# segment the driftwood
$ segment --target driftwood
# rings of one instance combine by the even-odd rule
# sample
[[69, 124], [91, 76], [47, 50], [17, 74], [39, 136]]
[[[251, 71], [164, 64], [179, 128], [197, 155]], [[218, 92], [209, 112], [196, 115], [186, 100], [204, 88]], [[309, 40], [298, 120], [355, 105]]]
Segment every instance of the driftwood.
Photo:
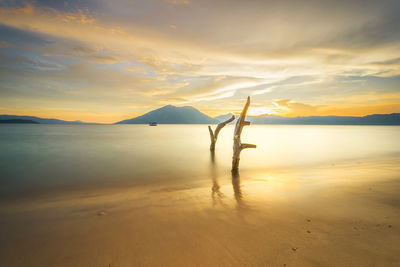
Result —
[[250, 121], [245, 121], [245, 119], [250, 103], [250, 97], [248, 97], [245, 105], [236, 124], [233, 141], [234, 141], [233, 148], [232, 168], [232, 172], [237, 172], [239, 167], [240, 153], [243, 149], [248, 148], [256, 148], [256, 145], [250, 144], [241, 143], [241, 133], [244, 126], [249, 125], [250, 125]]
[[215, 146], [218, 136], [219, 133], [222, 128], [227, 124], [235, 119], [235, 117], [233, 114], [232, 117], [229, 119], [223, 122], [219, 123], [216, 129], [215, 128], [215, 132], [213, 132], [211, 126], [208, 126], [208, 128], [210, 135], [211, 142], [210, 146], [210, 150], [213, 151], [215, 150]]

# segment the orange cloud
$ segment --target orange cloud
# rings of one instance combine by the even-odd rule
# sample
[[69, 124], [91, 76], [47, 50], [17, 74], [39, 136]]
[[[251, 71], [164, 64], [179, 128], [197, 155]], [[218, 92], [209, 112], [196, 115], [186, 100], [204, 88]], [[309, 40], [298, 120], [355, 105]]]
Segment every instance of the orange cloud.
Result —
[[15, 8], [8, 8], [10, 9], [4, 8], [0, 8], [0, 14], [12, 14], [17, 15], [21, 14], [26, 15], [30, 15], [34, 13], [35, 11], [35, 9], [33, 5], [28, 3], [28, 4], [25, 5], [25, 7]]
[[191, 1], [189, 0], [166, 0], [167, 3], [176, 4], [190, 4]]
[[[312, 105], [298, 102], [288, 99], [280, 99], [273, 102], [274, 107], [272, 109], [274, 114], [288, 117], [309, 116], [326, 116], [330, 115], [347, 116], [363, 116], [371, 114], [396, 113], [400, 112], [400, 93], [393, 94], [389, 94], [385, 97], [381, 96], [377, 96], [373, 101], [368, 101], [369, 95], [350, 96], [348, 102], [344, 101], [339, 103], [327, 103], [323, 105]], [[353, 98], [357, 98], [359, 102], [354, 103], [350, 100]]]
[[60, 12], [55, 9], [51, 8], [36, 9], [32, 4], [28, 3], [23, 7], [17, 8], [0, 8], [0, 14], [7, 15], [21, 15], [30, 16], [36, 13], [38, 14], [42, 13], [42, 14], [46, 13], [51, 16], [56, 17], [62, 21], [66, 23], [73, 22], [81, 24], [91, 24], [95, 22], [94, 17], [90, 15], [88, 9], [83, 10], [81, 9], [77, 9], [76, 12]]
[[282, 115], [290, 117], [305, 116], [310, 116], [318, 114], [318, 110], [320, 107], [297, 102], [289, 99], [278, 99], [280, 100], [276, 100], [273, 102], [274, 108], [274, 113], [278, 115]]
[[66, 23], [73, 22], [80, 24], [91, 24], [95, 22], [95, 21], [94, 17], [90, 15], [88, 10], [83, 10], [79, 9], [75, 12], [69, 12], [61, 13], [53, 9], [52, 8], [52, 12], [59, 18]]

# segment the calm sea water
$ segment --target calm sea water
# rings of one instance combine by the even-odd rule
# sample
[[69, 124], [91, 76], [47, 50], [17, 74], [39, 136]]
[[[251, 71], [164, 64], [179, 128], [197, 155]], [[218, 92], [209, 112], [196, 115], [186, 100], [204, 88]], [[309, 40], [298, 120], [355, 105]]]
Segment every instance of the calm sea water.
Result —
[[[133, 186], [150, 183], [164, 183], [183, 184], [210, 179], [210, 168], [218, 167], [218, 174], [229, 176], [231, 166], [233, 125], [227, 126], [221, 131], [214, 156], [209, 151], [209, 137], [207, 125], [160, 125], [156, 127], [150, 127], [146, 125], [0, 125], [0, 195], [1, 199], [24, 197], [30, 195], [37, 195], [68, 190], [82, 190], [95, 187], [115, 187], [128, 185]], [[372, 159], [379, 159], [387, 157], [400, 159], [400, 127], [394, 126], [280, 126], [252, 125], [243, 129], [242, 142], [256, 144], [258, 148], [244, 150], [241, 157], [240, 172], [250, 176], [254, 173], [267, 170], [271, 171], [304, 168], [313, 168], [317, 166], [332, 166], [339, 162], [359, 162]]]

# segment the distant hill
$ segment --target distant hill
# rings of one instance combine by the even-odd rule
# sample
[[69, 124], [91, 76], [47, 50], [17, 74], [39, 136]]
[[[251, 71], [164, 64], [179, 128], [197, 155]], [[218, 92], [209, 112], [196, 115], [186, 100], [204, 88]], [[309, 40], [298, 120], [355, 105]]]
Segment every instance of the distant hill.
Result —
[[[24, 120], [33, 121], [33, 123], [48, 124], [85, 124], [84, 122], [78, 121], [67, 121], [56, 119], [41, 118], [32, 116], [28, 116], [8, 115], [0, 115], [0, 122], [10, 120]], [[13, 123], [17, 123], [19, 122], [15, 122]], [[22, 122], [21, 122], [19, 123], [24, 123]]]
[[0, 120], [0, 123], [9, 123], [16, 124], [20, 123], [25, 124], [40, 124], [37, 122], [32, 120], [22, 119], [6, 119], [4, 120]]
[[[361, 117], [351, 116], [320, 116], [298, 117], [291, 118], [272, 115], [254, 116], [247, 116], [246, 120], [250, 121], [253, 124], [269, 124], [304, 125], [400, 125], [400, 113], [394, 113], [390, 114], [377, 114], [369, 115]], [[232, 115], [228, 114], [222, 115], [214, 118], [221, 122], [225, 120]], [[238, 117], [237, 115], [235, 119], [232, 123], [236, 123]]]
[[147, 124], [151, 122], [156, 122], [159, 124], [211, 124], [218, 123], [218, 120], [212, 118], [202, 113], [196, 109], [188, 106], [184, 107], [179, 107], [168, 105], [163, 107], [149, 112], [141, 116], [134, 118], [121, 121], [115, 124]]
[[[400, 113], [394, 113], [390, 114], [374, 114], [361, 117], [351, 116], [319, 116], [297, 117], [290, 118], [272, 115], [252, 116], [248, 116], [245, 118], [253, 124], [266, 124], [289, 125], [400, 125]], [[118, 122], [115, 124], [147, 124], [151, 122], [156, 122], [159, 124], [215, 124], [229, 119], [232, 115], [231, 113], [212, 118], [202, 113], [196, 109], [188, 106], [184, 107], [179, 107], [168, 105], [152, 111], [138, 117]], [[52, 124], [93, 124], [80, 121], [67, 121], [50, 118], [42, 118], [31, 116], [5, 115], [0, 115], [0, 123], [29, 123]], [[235, 124], [239, 116], [237, 114], [234, 121], [229, 124]]]

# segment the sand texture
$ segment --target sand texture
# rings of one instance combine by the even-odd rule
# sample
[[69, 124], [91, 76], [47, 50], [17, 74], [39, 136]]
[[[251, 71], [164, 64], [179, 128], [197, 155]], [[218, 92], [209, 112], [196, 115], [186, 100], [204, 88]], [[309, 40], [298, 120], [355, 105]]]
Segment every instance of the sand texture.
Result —
[[400, 191], [399, 162], [393, 161], [378, 162], [350, 163], [292, 171], [261, 172], [257, 173], [243, 171], [238, 178], [221, 172], [214, 166], [210, 166], [210, 176], [193, 183], [181, 184], [147, 185], [112, 189], [100, 191], [66, 192], [41, 197], [2, 202], [0, 206], [0, 266], [224, 266], [400, 266]]

